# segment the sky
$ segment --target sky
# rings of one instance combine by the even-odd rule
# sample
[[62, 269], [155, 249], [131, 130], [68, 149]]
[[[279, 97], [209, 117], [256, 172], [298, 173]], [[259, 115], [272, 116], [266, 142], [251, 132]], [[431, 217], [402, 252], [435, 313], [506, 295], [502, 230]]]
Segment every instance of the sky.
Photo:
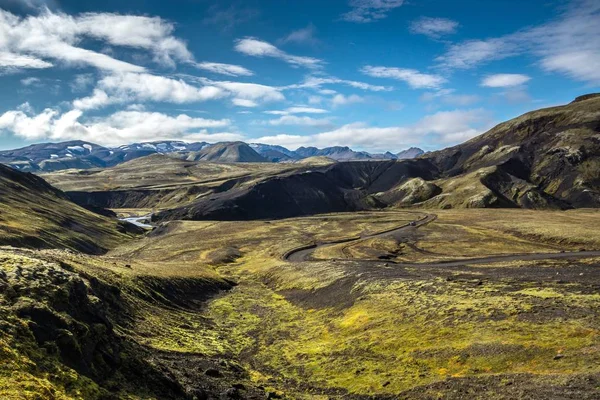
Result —
[[568, 103], [578, 96], [600, 90], [600, 1], [512, 0], [300, 0], [128, 0], [0, 0], [0, 149], [21, 147], [32, 143], [83, 140], [107, 146], [162, 140], [207, 141], [242, 141], [282, 145], [292, 149], [302, 146], [326, 147], [340, 145], [373, 152], [398, 151], [415, 146], [431, 151], [461, 143], [504, 121], [534, 109]]

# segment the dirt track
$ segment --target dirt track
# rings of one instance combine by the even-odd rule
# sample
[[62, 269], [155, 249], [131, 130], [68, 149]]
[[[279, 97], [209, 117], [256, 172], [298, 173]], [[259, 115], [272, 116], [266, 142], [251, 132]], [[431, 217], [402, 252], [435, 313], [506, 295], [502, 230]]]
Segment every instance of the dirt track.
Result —
[[[600, 250], [595, 250], [591, 251], [565, 252], [514, 254], [510, 254], [473, 258], [458, 260], [442, 261], [431, 263], [400, 263], [389, 260], [359, 260], [365, 262], [377, 264], [393, 264], [404, 267], [411, 267], [460, 266], [474, 264], [486, 264], [516, 261], [529, 261], [551, 259], [573, 259], [600, 256]], [[283, 258], [288, 261], [296, 263], [299, 262], [322, 261], [313, 258], [313, 254], [317, 249], [329, 247], [337, 245], [341, 243], [350, 243], [368, 239], [384, 237], [407, 233], [410, 233], [422, 226], [433, 222], [438, 217], [434, 214], [427, 214], [425, 217], [407, 224], [388, 230], [374, 234], [362, 234], [358, 237], [332, 242], [310, 244], [302, 247], [291, 250], [285, 254]], [[354, 259], [335, 259], [339, 261], [358, 261]]]

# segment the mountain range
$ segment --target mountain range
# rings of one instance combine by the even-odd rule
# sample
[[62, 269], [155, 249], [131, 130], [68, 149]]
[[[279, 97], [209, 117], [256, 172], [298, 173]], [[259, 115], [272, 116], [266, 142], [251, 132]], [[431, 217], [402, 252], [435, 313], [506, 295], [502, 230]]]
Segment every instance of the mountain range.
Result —
[[568, 105], [534, 111], [499, 125], [484, 134], [457, 146], [426, 154], [414, 160], [395, 161], [337, 163], [300, 170], [247, 184], [240, 182], [230, 184], [227, 190], [220, 190], [196, 199], [190, 204], [155, 214], [156, 219], [247, 219], [280, 218], [319, 213], [363, 210], [395, 207], [448, 208], [480, 208], [497, 207], [541, 209], [563, 209], [587, 207], [600, 207], [600, 95], [589, 95], [578, 98]]
[[[354, 151], [344, 146], [325, 149], [300, 148], [294, 152], [282, 147], [238, 142], [217, 144], [172, 142], [144, 143], [111, 149], [83, 142], [35, 145], [22, 149], [0, 153], [2, 160], [22, 170], [38, 166], [39, 170], [62, 167], [79, 168], [75, 170], [41, 174], [52, 184], [64, 191], [81, 206], [97, 208], [162, 208], [153, 217], [160, 220], [183, 219], [246, 219], [279, 218], [330, 212], [353, 211], [400, 207], [441, 208], [478, 208], [495, 207], [563, 209], [600, 206], [600, 94], [581, 96], [570, 104], [533, 111], [498, 125], [485, 133], [457, 146], [423, 154], [413, 159], [397, 160], [402, 155], [375, 155]], [[407, 157], [418, 154], [419, 150], [409, 149]], [[85, 172], [93, 166], [106, 168]], [[354, 161], [336, 163], [335, 158]], [[167, 171], [172, 178], [163, 179]]]
[[154, 154], [164, 154], [183, 159], [194, 161], [227, 162], [291, 162], [317, 156], [325, 156], [337, 161], [415, 158], [424, 153], [421, 149], [413, 148], [397, 153], [373, 154], [353, 150], [347, 147], [331, 147], [322, 149], [301, 147], [294, 152], [281, 146], [261, 144], [247, 144], [243, 142], [226, 142], [211, 144], [204, 142], [187, 143], [182, 141], [165, 141], [136, 143], [110, 148], [88, 142], [76, 140], [58, 143], [35, 144], [20, 149], [0, 151], [0, 162], [25, 172], [50, 172], [68, 169], [84, 169], [112, 167], [124, 162]]

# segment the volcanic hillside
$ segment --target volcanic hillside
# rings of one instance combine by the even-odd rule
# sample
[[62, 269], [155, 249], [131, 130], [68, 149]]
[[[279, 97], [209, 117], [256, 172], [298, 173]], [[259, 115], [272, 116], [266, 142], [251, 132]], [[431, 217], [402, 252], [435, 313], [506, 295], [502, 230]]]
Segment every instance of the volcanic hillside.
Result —
[[[534, 111], [499, 125], [486, 133], [458, 146], [428, 154], [427, 158], [437, 166], [444, 176], [452, 179], [440, 182], [440, 186], [448, 187], [451, 181], [464, 179], [466, 184], [481, 184], [489, 190], [479, 193], [490, 198], [483, 206], [512, 204], [527, 208], [554, 206], [573, 207], [600, 207], [600, 95], [586, 95], [567, 105]], [[453, 205], [452, 201], [444, 200], [439, 203]], [[454, 199], [458, 200], [453, 192]]]

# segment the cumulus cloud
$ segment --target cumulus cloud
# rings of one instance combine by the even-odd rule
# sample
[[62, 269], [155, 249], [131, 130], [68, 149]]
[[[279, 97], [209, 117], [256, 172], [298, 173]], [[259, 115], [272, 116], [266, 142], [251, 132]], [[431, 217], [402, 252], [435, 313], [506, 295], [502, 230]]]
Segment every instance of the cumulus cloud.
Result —
[[252, 139], [256, 142], [281, 145], [293, 148], [304, 146], [326, 147], [340, 145], [372, 151], [387, 151], [391, 149], [399, 150], [411, 145], [417, 145], [426, 141], [430, 141], [445, 145], [451, 145], [471, 138], [487, 130], [491, 125], [491, 118], [485, 110], [479, 109], [459, 110], [439, 112], [425, 117], [412, 125], [405, 126], [375, 127], [362, 123], [348, 124], [336, 129], [312, 135], [298, 135], [282, 134]]
[[90, 119], [80, 123], [84, 111], [74, 109], [61, 115], [57, 110], [47, 109], [36, 115], [32, 113], [32, 109], [7, 111], [0, 118], [0, 130], [12, 132], [17, 136], [29, 140], [69, 140], [74, 139], [85, 140], [106, 145], [115, 145], [140, 141], [171, 139], [178, 139], [193, 133], [192, 130], [207, 128], [224, 128], [232, 123], [228, 120], [215, 120], [200, 118], [194, 118], [184, 114], [173, 116], [155, 112], [131, 111], [122, 111], [103, 117]]
[[239, 98], [234, 98], [233, 100], [232, 98], [232, 103], [237, 106], [251, 108], [256, 107], [259, 105], [255, 101], [247, 99]]
[[563, 13], [553, 21], [526, 29], [501, 37], [482, 40], [470, 40], [452, 45], [445, 54], [436, 59], [441, 67], [454, 69], [459, 68], [465, 69], [472, 68], [491, 61], [504, 59], [513, 56], [525, 54], [537, 57], [539, 66], [546, 71], [560, 73], [577, 80], [594, 84], [600, 83], [600, 69], [596, 67], [600, 61], [600, 3], [594, 0], [573, 0]]
[[196, 63], [195, 65], [197, 68], [219, 74], [231, 76], [252, 76], [255, 74], [253, 72], [241, 66], [229, 64], [209, 62]]
[[150, 101], [179, 104], [200, 102], [230, 97], [234, 105], [246, 107], [254, 107], [262, 103], [286, 100], [279, 88], [259, 84], [228, 81], [214, 81], [206, 78], [182, 75], [187, 80], [154, 75], [143, 73], [123, 73], [108, 75], [99, 80], [91, 96], [74, 100], [73, 107], [84, 110], [101, 108], [113, 104], [119, 104]]
[[147, 51], [151, 54], [154, 61], [160, 65], [173, 67], [176, 62], [193, 62], [193, 56], [188, 50], [185, 43], [172, 35], [174, 25], [158, 17], [152, 17], [106, 13], [89, 13], [73, 16], [44, 9], [38, 15], [18, 16], [4, 10], [0, 10], [0, 68], [26, 69], [33, 68], [48, 68], [54, 66], [50, 60], [71, 66], [90, 66], [104, 70], [124, 72], [144, 72], [144, 67], [118, 60], [108, 55], [80, 47], [86, 38], [98, 40], [108, 45], [125, 47]]
[[437, 88], [446, 82], [446, 79], [439, 75], [427, 74], [411, 69], [377, 66], [365, 66], [360, 71], [369, 76], [381, 78], [390, 78], [406, 82], [411, 88]]
[[247, 38], [237, 40], [235, 46], [235, 50], [243, 54], [256, 57], [270, 57], [279, 59], [295, 67], [304, 67], [312, 69], [317, 69], [322, 67], [324, 63], [322, 60], [313, 57], [297, 56], [289, 54], [279, 49], [275, 46], [267, 42], [251, 37], [245, 37]]
[[282, 89], [266, 85], [251, 83], [228, 81], [215, 81], [205, 78], [188, 76], [187, 78], [207, 86], [213, 86], [221, 89], [231, 96], [238, 99], [250, 100], [257, 103], [266, 103], [285, 100], [285, 96], [281, 92]]
[[531, 79], [529, 76], [521, 74], [493, 74], [495, 75], [490, 75], [484, 78], [481, 83], [481, 86], [486, 87], [496, 88], [503, 87], [510, 87], [519, 86], [527, 82]]
[[150, 74], [122, 73], [124, 74], [114, 74], [106, 76], [99, 81], [92, 95], [86, 98], [78, 99], [73, 102], [74, 107], [82, 110], [100, 108], [112, 104], [147, 101], [177, 103], [178, 104], [205, 101], [224, 97], [228, 94], [223, 90], [215, 86], [207, 86], [199, 87], [191, 85], [180, 79], [179, 80]]
[[392, 10], [401, 6], [404, 4], [404, 0], [350, 0], [349, 3], [351, 10], [346, 13], [342, 14], [341, 18], [346, 21], [360, 23], [367, 23], [386, 18], [388, 13]]
[[148, 50], [152, 53], [156, 62], [163, 65], [174, 66], [176, 61], [189, 62], [193, 61], [193, 57], [184, 42], [172, 36], [174, 25], [158, 17], [152, 17], [103, 13], [87, 13], [74, 19], [80, 34], [90, 36], [116, 46], [123, 46]]
[[337, 94], [331, 99], [332, 105], [333, 107], [337, 107], [342, 106], [358, 103], [364, 102], [364, 98], [360, 96], [356, 95], [352, 94], [354, 95], [345, 96], [342, 94]]
[[455, 33], [460, 23], [449, 19], [441, 18], [421, 17], [410, 24], [410, 31], [415, 34], [421, 34], [437, 40], [442, 36]]

